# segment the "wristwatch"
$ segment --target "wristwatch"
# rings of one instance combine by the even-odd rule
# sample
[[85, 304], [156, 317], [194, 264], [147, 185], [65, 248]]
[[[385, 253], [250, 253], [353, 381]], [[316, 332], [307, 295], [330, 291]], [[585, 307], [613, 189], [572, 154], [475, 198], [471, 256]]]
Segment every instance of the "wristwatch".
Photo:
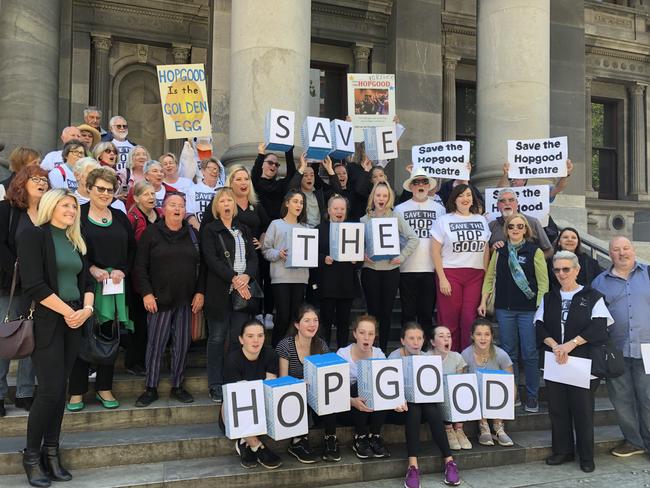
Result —
[[82, 308], [86, 309], [90, 309], [91, 313], [94, 313], [94, 307], [91, 305], [86, 305]]
[[577, 347], [579, 344], [577, 338], [573, 338], [575, 339], [572, 339], [572, 341]]

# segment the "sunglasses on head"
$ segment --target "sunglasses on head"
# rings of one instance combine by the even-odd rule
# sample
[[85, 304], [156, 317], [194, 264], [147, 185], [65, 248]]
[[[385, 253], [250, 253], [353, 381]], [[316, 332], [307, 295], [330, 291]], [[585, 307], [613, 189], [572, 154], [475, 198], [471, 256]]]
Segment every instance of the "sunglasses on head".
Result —
[[508, 224], [507, 227], [508, 230], [519, 229], [517, 230], [522, 230], [525, 228], [525, 224]]

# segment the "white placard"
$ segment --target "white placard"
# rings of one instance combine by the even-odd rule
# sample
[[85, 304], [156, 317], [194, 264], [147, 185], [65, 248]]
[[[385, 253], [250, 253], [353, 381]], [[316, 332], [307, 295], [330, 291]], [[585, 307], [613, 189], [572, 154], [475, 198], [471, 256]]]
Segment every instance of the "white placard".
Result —
[[120, 294], [124, 293], [124, 278], [119, 282], [116, 285], [111, 278], [103, 280], [102, 289], [102, 295], [113, 295]]
[[299, 227], [293, 227], [287, 240], [289, 244], [287, 258], [285, 263], [285, 267], [318, 267], [318, 230]]
[[470, 143], [467, 141], [447, 141], [415, 146], [412, 147], [412, 162], [414, 166], [414, 171], [418, 168], [422, 168], [430, 177], [469, 180], [470, 174], [468, 166], [470, 155]]
[[466, 374], [450, 374], [444, 375], [444, 386], [445, 400], [442, 406], [442, 410], [443, 418], [449, 422], [462, 422], [476, 420], [480, 420], [482, 414], [476, 373], [468, 373]]
[[330, 122], [328, 118], [314, 117], [306, 117], [301, 130], [302, 144], [306, 153], [305, 158], [321, 161], [332, 151], [332, 138], [330, 130]]
[[566, 160], [568, 159], [568, 140], [566, 136], [553, 138], [530, 140], [508, 140], [508, 160], [510, 164], [508, 177], [512, 179], [553, 178], [567, 176]]
[[515, 420], [515, 390], [514, 375], [503, 371], [478, 369], [477, 376], [482, 414], [483, 418], [490, 419]]
[[351, 122], [336, 119], [331, 121], [330, 127], [332, 138], [332, 148], [333, 150], [329, 155], [331, 159], [344, 159], [349, 156], [354, 154], [355, 150], [353, 132], [353, 127]]
[[366, 156], [372, 161], [386, 160], [398, 158], [397, 138], [395, 125], [390, 125], [392, 126], [364, 128], [364, 137]]
[[544, 363], [544, 371], [543, 378], [547, 380], [588, 389], [590, 388], [591, 370], [591, 359], [568, 356], [568, 361], [564, 364], [559, 364], [556, 360], [555, 355], [551, 352], [545, 350]]
[[[535, 185], [533, 186], [518, 187], [510, 188], [516, 193], [519, 206], [519, 212], [523, 214], [535, 217], [544, 225], [546, 223], [550, 209], [550, 193], [548, 185]], [[485, 208], [487, 213], [494, 213], [498, 216], [501, 216], [497, 206], [497, 195], [502, 188], [486, 188], [485, 193]]]
[[264, 401], [264, 389], [262, 380], [244, 381], [222, 385], [223, 399], [223, 418], [225, 426], [225, 435], [230, 439], [235, 439], [266, 434], [267, 428], [266, 415]]
[[402, 357], [404, 372], [404, 381], [405, 397], [408, 402], [415, 403], [444, 403], [443, 374], [442, 360], [441, 356], [423, 355], [410, 355]]
[[289, 150], [294, 146], [295, 114], [293, 111], [289, 111], [276, 109], [270, 109], [265, 119], [264, 140], [266, 145], [266, 149], [272, 151], [280, 151], [285, 152]]
[[264, 396], [267, 415], [266, 414], [267, 432], [268, 436], [275, 440], [280, 440], [308, 434], [308, 422], [306, 392], [305, 382], [289, 376], [264, 381]]
[[335, 353], [328, 353], [304, 357], [304, 376], [307, 387], [307, 399], [310, 406], [319, 416], [350, 410], [350, 390], [349, 363]]
[[359, 397], [363, 398], [367, 406], [374, 410], [391, 410], [405, 403], [403, 369], [401, 359], [366, 359], [358, 361], [358, 391]]
[[392, 122], [396, 113], [395, 95], [396, 91], [395, 74], [360, 73], [349, 73], [347, 77], [348, 85], [348, 113], [351, 117], [354, 125], [354, 137], [356, 142], [363, 142], [363, 129], [369, 127], [385, 126]]
[[336, 261], [343, 262], [362, 262], [364, 259], [364, 247], [365, 225], [361, 223], [345, 223], [330, 223], [330, 257]]
[[645, 372], [646, 374], [650, 374], [650, 343], [646, 343], [648, 344], [641, 344], [641, 351]]
[[397, 218], [393, 217], [385, 217], [383, 218], [371, 218], [365, 225], [365, 240], [366, 254], [373, 260], [388, 260], [400, 255], [400, 251], [399, 234]]

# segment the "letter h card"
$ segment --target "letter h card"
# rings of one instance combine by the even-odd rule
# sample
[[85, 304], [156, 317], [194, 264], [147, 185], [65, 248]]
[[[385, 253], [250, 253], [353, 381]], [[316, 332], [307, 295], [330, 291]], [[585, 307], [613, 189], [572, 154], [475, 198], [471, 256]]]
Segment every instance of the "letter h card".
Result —
[[267, 428], [264, 401], [264, 388], [262, 380], [244, 381], [222, 385], [223, 399], [223, 418], [225, 426], [225, 435], [230, 439], [235, 439], [266, 434]]

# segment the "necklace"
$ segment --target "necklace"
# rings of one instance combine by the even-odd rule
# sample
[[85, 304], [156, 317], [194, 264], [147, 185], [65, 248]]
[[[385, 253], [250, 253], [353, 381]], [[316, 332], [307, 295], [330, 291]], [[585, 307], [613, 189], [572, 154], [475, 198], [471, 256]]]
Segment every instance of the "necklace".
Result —
[[489, 353], [486, 355], [479, 354], [479, 353], [475, 348], [474, 350], [474, 354], [478, 364], [484, 368], [487, 364], [489, 360]]

